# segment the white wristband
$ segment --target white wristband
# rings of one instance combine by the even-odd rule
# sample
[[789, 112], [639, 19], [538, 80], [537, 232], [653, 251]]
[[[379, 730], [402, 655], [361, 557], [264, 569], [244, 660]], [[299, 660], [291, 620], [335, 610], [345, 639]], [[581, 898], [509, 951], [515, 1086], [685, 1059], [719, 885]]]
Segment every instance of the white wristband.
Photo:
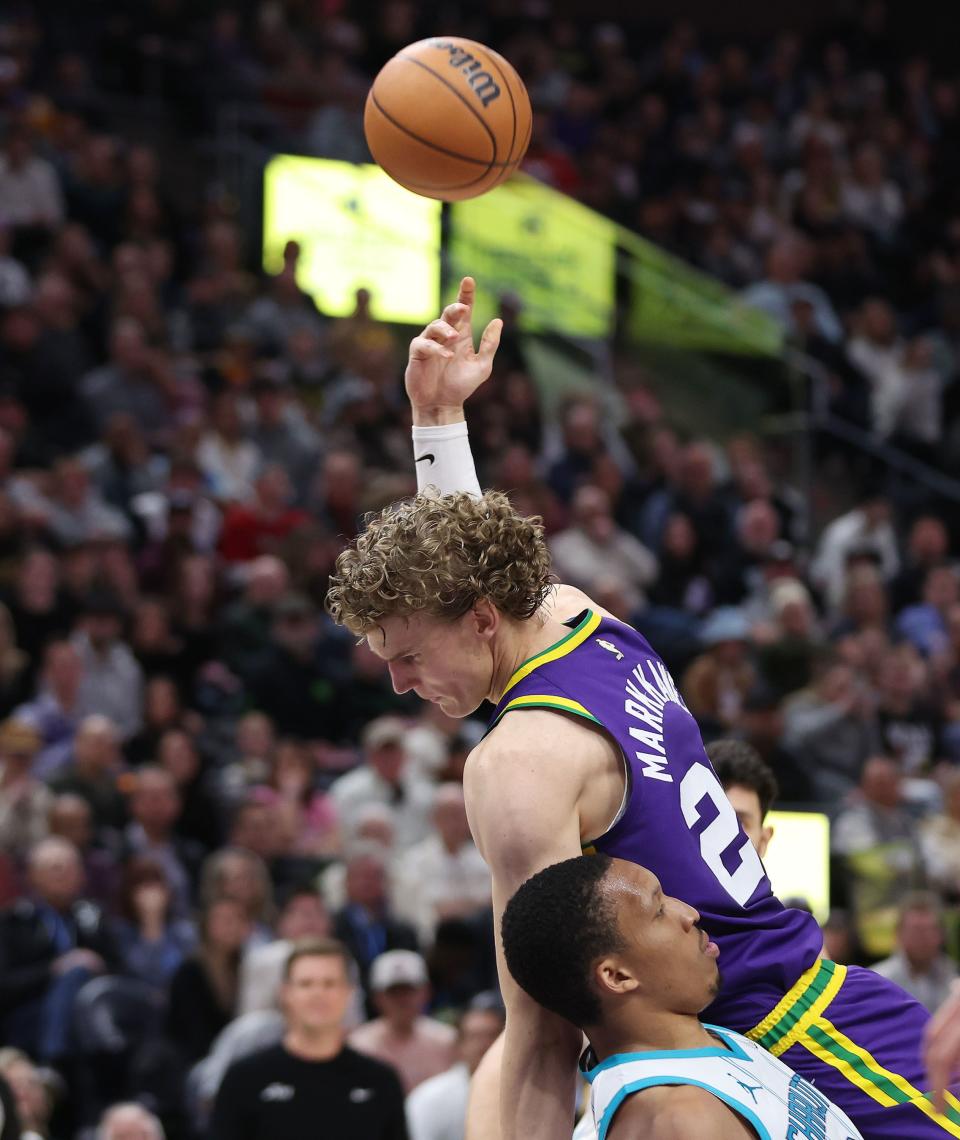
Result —
[[436, 426], [413, 426], [412, 433], [418, 492], [424, 492], [432, 488], [440, 494], [466, 492], [478, 498], [482, 495], [470, 447], [466, 421]]

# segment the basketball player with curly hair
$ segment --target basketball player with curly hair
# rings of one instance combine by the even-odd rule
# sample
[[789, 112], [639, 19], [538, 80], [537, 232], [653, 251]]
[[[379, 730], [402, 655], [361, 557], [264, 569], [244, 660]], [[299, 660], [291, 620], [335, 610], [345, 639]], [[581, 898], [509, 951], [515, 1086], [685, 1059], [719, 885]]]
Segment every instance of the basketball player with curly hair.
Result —
[[[641, 635], [574, 589], [553, 586], [542, 525], [517, 514], [503, 493], [481, 495], [470, 455], [463, 404], [490, 374], [501, 326], [491, 321], [475, 352], [471, 324], [474, 283], [466, 278], [457, 301], [412, 341], [406, 376], [420, 494], [371, 518], [364, 533], [339, 557], [328, 598], [329, 611], [386, 661], [397, 692], [414, 691], [453, 717], [467, 716], [487, 700], [495, 707], [488, 733], [468, 759], [463, 783], [472, 833], [492, 872], [496, 922], [508, 899], [531, 874], [584, 852], [600, 852], [649, 867], [667, 893], [696, 908], [706, 932], [719, 948], [722, 985], [704, 1017], [753, 1039], [811, 1082], [851, 1117], [865, 1137], [893, 1140], [960, 1137], [960, 1102], [950, 1096], [939, 1113], [921, 1087], [920, 1039], [929, 1014], [904, 991], [869, 971], [824, 961], [820, 929], [811, 914], [783, 907], [773, 894], [760, 857], [743, 831], [706, 756], [699, 730], [661, 659]], [[569, 1021], [540, 1005], [515, 983], [500, 960], [500, 977], [508, 1014], [500, 1068], [500, 1122], [505, 1140], [570, 1136], [581, 1034]], [[471, 1125], [475, 1139], [501, 1135], [495, 1113], [477, 1096]]]

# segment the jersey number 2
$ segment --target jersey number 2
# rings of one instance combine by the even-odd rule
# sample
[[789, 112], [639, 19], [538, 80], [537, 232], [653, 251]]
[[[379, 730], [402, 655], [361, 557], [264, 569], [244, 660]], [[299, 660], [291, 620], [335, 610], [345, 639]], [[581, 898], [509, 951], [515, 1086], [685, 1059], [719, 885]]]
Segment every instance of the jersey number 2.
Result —
[[710, 799], [716, 809], [716, 816], [702, 831], [699, 837], [701, 856], [720, 884], [737, 903], [744, 907], [765, 875], [761, 860], [749, 839], [745, 838], [737, 853], [740, 861], [734, 872], [729, 871], [722, 858], [741, 835], [736, 814], [715, 774], [705, 764], [695, 763], [684, 776], [679, 787], [682, 812], [687, 826], [692, 829], [701, 818], [699, 807], [705, 797]]

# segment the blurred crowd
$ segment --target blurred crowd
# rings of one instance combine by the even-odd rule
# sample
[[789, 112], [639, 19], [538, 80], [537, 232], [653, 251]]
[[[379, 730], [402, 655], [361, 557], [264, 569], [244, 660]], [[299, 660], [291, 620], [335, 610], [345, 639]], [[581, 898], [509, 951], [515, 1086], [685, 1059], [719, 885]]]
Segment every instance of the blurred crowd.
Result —
[[[414, 488], [402, 378], [408, 330], [379, 325], [362, 290], [351, 318], [330, 320], [297, 285], [298, 246], [289, 244], [279, 273], [265, 276], [230, 195], [207, 174], [224, 108], [238, 106], [261, 146], [364, 159], [359, 113], [372, 74], [399, 46], [431, 31], [429, 6], [402, 0], [374, 4], [103, 2], [92, 17], [84, 5], [15, 3], [0, 13], [0, 1038], [0, 1071], [14, 1091], [24, 1131], [64, 1140], [131, 1096], [152, 1107], [172, 1138], [202, 1134], [230, 1063], [283, 1035], [277, 995], [292, 943], [335, 935], [351, 950], [360, 984], [344, 1015], [355, 1047], [397, 1066], [405, 1092], [455, 1069], [457, 1096], [498, 1020], [488, 874], [469, 837], [461, 787], [464, 760], [485, 729], [481, 718], [458, 723], [392, 689], [382, 662], [327, 619], [322, 602], [334, 560], [365, 514]], [[666, 659], [706, 737], [749, 741], [775, 773], [782, 803], [813, 805], [833, 816], [834, 907], [825, 935], [836, 958], [939, 973], [931, 1004], [953, 969], [940, 952], [960, 895], [960, 586], [948, 510], [840, 457], [836, 514], [811, 543], [810, 502], [791, 485], [780, 453], [749, 433], [722, 441], [690, 436], [636, 370], [620, 368], [619, 416], [598, 393], [574, 396], [546, 415], [510, 310], [494, 377], [469, 409], [482, 485], [509, 489], [518, 508], [544, 517], [557, 573], [642, 630]], [[922, 459], [958, 467], [955, 396], [960, 330], [960, 85], [890, 39], [882, 3], [870, 2], [854, 25], [805, 39], [788, 32], [767, 43], [707, 43], [686, 23], [657, 36], [548, 16], [549, 7], [450, 14], [449, 29], [493, 43], [520, 68], [536, 108], [526, 169], [704, 268], [777, 318], [813, 363], [834, 412]], [[98, 1134], [155, 1139], [156, 1120], [122, 1103]]]

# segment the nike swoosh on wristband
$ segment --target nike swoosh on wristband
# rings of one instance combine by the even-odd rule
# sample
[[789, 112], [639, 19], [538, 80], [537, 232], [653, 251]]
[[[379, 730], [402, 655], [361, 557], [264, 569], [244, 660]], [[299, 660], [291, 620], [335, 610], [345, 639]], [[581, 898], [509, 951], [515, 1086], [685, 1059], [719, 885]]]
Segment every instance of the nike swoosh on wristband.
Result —
[[429, 461], [430, 465], [434, 464], [435, 459], [435, 455], [432, 453], [425, 453], [425, 454], [415, 459], [415, 463], [419, 463], [425, 460]]

